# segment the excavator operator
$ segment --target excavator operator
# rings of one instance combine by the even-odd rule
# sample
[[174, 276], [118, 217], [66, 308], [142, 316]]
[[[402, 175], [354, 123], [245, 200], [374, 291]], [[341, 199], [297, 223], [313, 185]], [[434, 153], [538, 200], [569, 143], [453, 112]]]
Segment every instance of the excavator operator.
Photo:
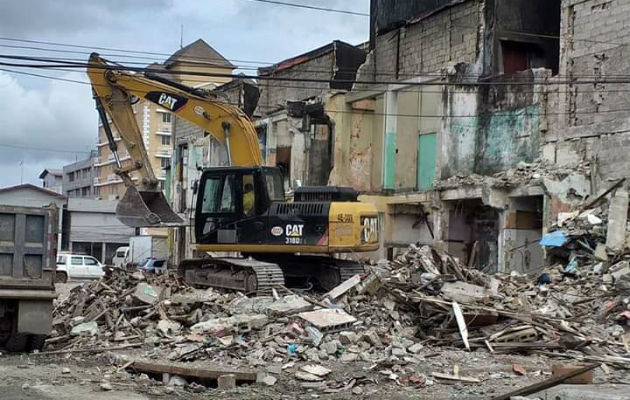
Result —
[[245, 183], [243, 191], [243, 211], [245, 215], [252, 215], [253, 213], [255, 200], [254, 195], [254, 186], [250, 183]]

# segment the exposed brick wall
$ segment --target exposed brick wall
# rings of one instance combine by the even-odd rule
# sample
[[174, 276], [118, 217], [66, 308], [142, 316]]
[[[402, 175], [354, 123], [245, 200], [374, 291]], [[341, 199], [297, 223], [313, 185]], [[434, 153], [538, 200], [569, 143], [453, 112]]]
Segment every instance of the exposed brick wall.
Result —
[[[554, 90], [550, 87], [549, 104], [551, 113], [556, 113], [556, 117], [550, 117], [550, 131], [547, 139], [555, 149], [553, 155], [558, 164], [575, 164], [586, 161], [590, 161], [592, 178], [597, 191], [608, 185], [607, 180], [624, 176], [630, 177], [630, 160], [627, 156], [630, 140], [630, 83], [597, 83], [583, 85], [561, 84]], [[582, 80], [622, 79], [630, 75], [630, 0], [563, 0], [562, 5], [561, 51], [560, 74], [557, 80], [564, 81], [572, 78]]]
[[449, 62], [460, 63], [475, 63], [477, 59], [479, 46], [478, 28], [482, 21], [482, 0], [471, 0], [442, 11], [419, 22], [386, 33], [377, 37], [374, 50], [368, 55], [368, 61], [362, 67], [358, 80], [390, 81], [396, 79], [396, 71], [398, 63], [398, 79], [404, 79], [413, 77], [423, 74], [435, 73], [448, 66]]
[[[256, 114], [262, 115], [286, 105], [287, 100], [302, 100], [311, 97], [320, 95], [323, 91], [329, 89], [329, 85], [324, 83], [310, 82], [282, 81], [260, 80], [259, 85], [261, 92], [261, 96]], [[330, 80], [334, 76], [335, 60], [333, 51], [332, 51], [321, 56], [275, 73], [271, 76], [286, 78], [307, 78]]]
[[[561, 77], [574, 77], [578, 79], [598, 80], [608, 76], [630, 76], [630, 0], [592, 0], [588, 1], [566, 0], [563, 3], [563, 31], [565, 38], [562, 48]], [[618, 84], [597, 83], [586, 85], [570, 85], [566, 87], [565, 99], [566, 115], [563, 122], [570, 127], [592, 126], [595, 130], [618, 130], [628, 127], [628, 111], [612, 112], [614, 110], [630, 108], [629, 84]], [[581, 136], [583, 130], [575, 133]]]

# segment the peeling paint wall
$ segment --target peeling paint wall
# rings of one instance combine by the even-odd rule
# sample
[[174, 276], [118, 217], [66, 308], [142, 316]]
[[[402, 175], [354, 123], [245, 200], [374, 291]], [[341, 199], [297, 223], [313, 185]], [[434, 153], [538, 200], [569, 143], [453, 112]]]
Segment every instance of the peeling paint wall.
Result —
[[[533, 162], [540, 157], [541, 132], [547, 112], [546, 91], [544, 85], [533, 84], [534, 80], [546, 79], [550, 74], [549, 70], [540, 69], [526, 71], [505, 79], [516, 79], [522, 84], [516, 85], [502, 85], [483, 87], [478, 90], [455, 86], [448, 89], [444, 101], [445, 115], [452, 116], [444, 123], [442, 154], [444, 158], [441, 167], [442, 178], [446, 178], [459, 174], [475, 174], [488, 175], [514, 167], [520, 162]], [[463, 65], [460, 71], [469, 71]]]

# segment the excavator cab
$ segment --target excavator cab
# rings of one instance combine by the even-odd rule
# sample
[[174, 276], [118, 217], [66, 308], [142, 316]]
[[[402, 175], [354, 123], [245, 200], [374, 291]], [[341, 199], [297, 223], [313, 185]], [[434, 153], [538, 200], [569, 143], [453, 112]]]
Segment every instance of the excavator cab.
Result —
[[195, 235], [198, 243], [228, 244], [241, 243], [265, 243], [267, 234], [267, 214], [272, 203], [284, 201], [284, 191], [282, 175], [277, 168], [265, 167], [226, 167], [222, 168], [211, 168], [204, 171], [201, 177], [197, 194], [197, 199], [195, 221]]

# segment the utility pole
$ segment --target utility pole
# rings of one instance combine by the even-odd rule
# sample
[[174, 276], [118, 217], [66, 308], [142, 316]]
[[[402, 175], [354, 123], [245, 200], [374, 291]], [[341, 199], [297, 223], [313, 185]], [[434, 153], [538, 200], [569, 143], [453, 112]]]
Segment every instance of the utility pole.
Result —
[[183, 38], [184, 26], [182, 23], [180, 26], [180, 49], [183, 48]]
[[20, 166], [21, 171], [20, 180], [20, 185], [23, 184], [23, 166], [24, 160], [22, 159], [19, 164]]

